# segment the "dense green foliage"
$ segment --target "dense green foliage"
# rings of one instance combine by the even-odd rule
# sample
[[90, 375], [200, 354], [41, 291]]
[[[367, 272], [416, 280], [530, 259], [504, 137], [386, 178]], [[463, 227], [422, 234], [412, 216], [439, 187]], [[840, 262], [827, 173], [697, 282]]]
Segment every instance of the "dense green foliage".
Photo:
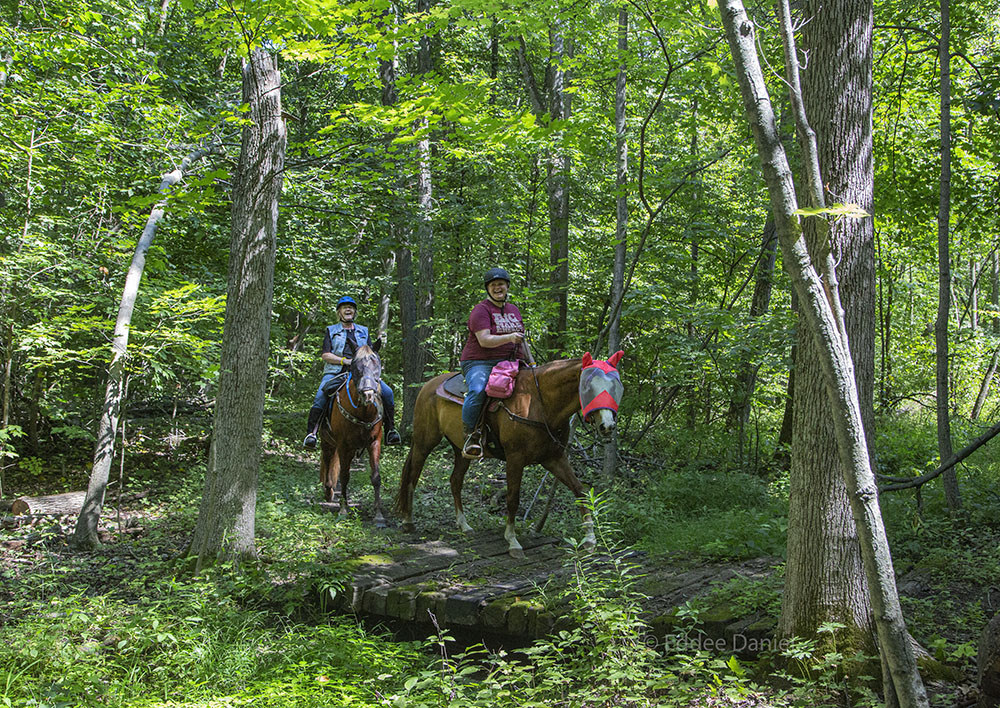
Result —
[[[359, 321], [374, 327], [380, 299], [390, 301], [385, 374], [401, 398], [400, 247], [415, 248], [417, 141], [431, 139], [433, 308], [427, 343], [433, 371], [455, 369], [469, 307], [482, 296], [481, 272], [498, 263], [508, 269], [539, 360], [606, 350], [615, 230], [614, 88], [620, 63], [627, 67], [630, 168], [627, 281], [621, 323], [626, 394], [620, 419], [620, 465], [613, 481], [581, 463], [580, 476], [604, 489], [621, 542], [653, 554], [716, 561], [783, 555], [788, 491], [778, 444], [796, 328], [779, 259], [765, 313], [750, 315], [768, 206], [714, 5], [663, 0], [629, 3], [628, 50], [617, 51], [618, 3], [451, 0], [417, 11], [415, 3], [286, 0], [239, 6], [192, 0], [156, 3], [139, 0], [14, 0], [0, 9], [0, 497], [83, 488], [110, 355], [109, 341], [128, 264], [162, 176], [198, 147], [217, 146], [169, 195], [132, 320], [119, 478], [109, 496], [139, 486], [156, 490], [141, 542], [121, 535], [107, 554], [73, 558], [55, 533], [30, 532], [30, 572], [18, 563], [0, 566], [0, 628], [21, 640], [0, 646], [0, 702], [12, 705], [442, 705], [585, 704], [584, 687], [595, 672], [608, 676], [595, 701], [677, 704], [714, 690], [783, 705], [838, 693], [838, 658], [800, 652], [766, 698], [757, 692], [766, 677], [715, 656], [657, 656], [641, 651], [644, 629], [625, 581], [580, 571], [580, 597], [603, 608], [605, 621], [535, 645], [529, 658], [422, 648], [318, 614], [322, 595], [338, 585], [337, 562], [392, 540], [303, 511], [315, 485], [284, 445], [300, 439], [319, 370], [318, 348], [341, 294], [360, 301]], [[205, 455], [177, 453], [178, 446], [206, 439], [217, 382], [228, 264], [230, 188], [246, 106], [240, 106], [240, 63], [253, 43], [279, 53], [289, 144], [280, 215], [270, 358], [268, 445], [282, 454], [266, 461], [258, 507], [262, 570], [190, 580], [171, 562], [192, 527]], [[933, 324], [937, 302], [938, 119], [937, 3], [876, 3], [874, 124], [878, 310], [874, 449], [878, 473], [905, 479], [935, 467]], [[996, 421], [1000, 395], [988, 375], [1000, 338], [996, 266], [1000, 151], [1000, 7], [995, 0], [953, 1], [953, 97], [951, 404], [956, 450]], [[969, 672], [971, 642], [991, 610], [979, 602], [998, 571], [995, 485], [998, 473], [986, 447], [959, 470], [968, 515], [945, 521], [935, 486], [883, 498], [898, 571], [916, 574], [926, 592], [903, 598], [914, 635], [939, 658]], [[556, 152], [570, 157], [568, 331], [553, 333], [558, 294], [550, 281], [546, 162]], [[556, 121], [533, 109], [518, 58], [543, 87], [560, 60], [568, 75], [569, 117]], [[775, 609], [774, 586], [720, 588], [721, 598]], [[761, 49], [772, 66], [782, 65], [772, 12], [758, 7]], [[751, 367], [757, 376], [745, 425], [731, 415], [742, 376]], [[422, 38], [430, 42], [432, 70], [419, 74], [416, 55]], [[384, 63], [396, 64], [395, 101], [385, 99]], [[468, 504], [472, 523], [495, 524], [492, 511]], [[557, 25], [568, 44], [558, 61], [550, 39]], [[402, 461], [390, 455], [384, 467], [389, 489]], [[572, 535], [571, 510], [562, 509], [554, 524]], [[786, 90], [777, 75], [768, 77], [779, 105]], [[695, 632], [699, 607], [687, 608]], [[530, 470], [525, 489], [541, 482]]]

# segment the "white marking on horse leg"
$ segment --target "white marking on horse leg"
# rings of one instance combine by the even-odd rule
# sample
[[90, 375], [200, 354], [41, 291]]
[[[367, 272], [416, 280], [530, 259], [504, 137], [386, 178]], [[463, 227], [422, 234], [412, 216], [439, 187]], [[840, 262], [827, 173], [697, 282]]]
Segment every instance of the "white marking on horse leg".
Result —
[[508, 552], [512, 557], [519, 558], [523, 558], [524, 554], [523, 549], [516, 537], [514, 522], [508, 522], [505, 529], [504, 538], [508, 541], [509, 547]]
[[469, 533], [473, 531], [472, 526], [468, 524], [463, 510], [456, 513], [456, 519], [457, 525], [460, 530], [465, 533]]

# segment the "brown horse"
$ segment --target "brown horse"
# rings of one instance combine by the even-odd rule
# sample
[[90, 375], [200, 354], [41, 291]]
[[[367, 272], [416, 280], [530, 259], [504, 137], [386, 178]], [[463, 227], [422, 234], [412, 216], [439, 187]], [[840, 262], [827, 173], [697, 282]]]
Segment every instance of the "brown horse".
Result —
[[382, 510], [379, 467], [382, 433], [382, 405], [380, 393], [381, 362], [376, 351], [382, 342], [378, 341], [374, 348], [367, 345], [360, 347], [354, 355], [347, 381], [333, 394], [328, 414], [320, 431], [321, 455], [320, 479], [326, 501], [332, 502], [335, 488], [340, 484], [340, 517], [348, 514], [348, 486], [350, 478], [350, 466], [358, 450], [367, 448], [371, 479], [374, 491], [375, 521], [376, 528], [385, 528], [387, 524]]
[[[520, 558], [525, 554], [515, 535], [515, 520], [518, 509], [523, 468], [530, 464], [540, 464], [571, 490], [577, 500], [584, 496], [583, 489], [568, 461], [567, 449], [571, 417], [583, 408], [584, 420], [594, 424], [601, 437], [608, 438], [613, 434], [622, 388], [616, 367], [624, 353], [619, 351], [607, 361], [594, 361], [588, 353], [581, 359], [559, 360], [531, 369], [522, 368], [517, 377], [513, 394], [492, 412], [487, 409], [486, 422], [496, 433], [506, 459], [507, 495], [507, 521], [505, 535], [511, 557]], [[470, 461], [462, 456], [463, 434], [460, 399], [449, 397], [443, 390], [444, 383], [453, 374], [442, 374], [428, 381], [420, 390], [414, 409], [414, 424], [412, 445], [404, 465], [396, 505], [406, 531], [415, 530], [412, 519], [414, 490], [428, 455], [444, 436], [451, 445], [454, 455], [454, 466], [450, 479], [458, 527], [464, 531], [472, 531], [462, 509], [461, 490]], [[592, 519], [587, 511], [581, 507], [585, 532], [584, 544], [592, 548], [595, 542]]]

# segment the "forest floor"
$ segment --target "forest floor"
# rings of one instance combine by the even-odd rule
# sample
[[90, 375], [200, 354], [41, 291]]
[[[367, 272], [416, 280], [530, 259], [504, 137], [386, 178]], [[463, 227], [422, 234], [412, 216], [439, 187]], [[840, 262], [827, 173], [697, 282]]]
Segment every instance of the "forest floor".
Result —
[[[185, 554], [195, 520], [203, 470], [194, 455], [156, 452], [136, 457], [123, 491], [114, 484], [109, 492], [102, 527], [103, 547], [95, 553], [72, 553], [66, 543], [74, 518], [0, 518], [0, 627], [17, 625], [17, 600], [52, 593], [139, 599], [149, 573], [173, 573]], [[404, 534], [393, 524], [384, 532], [372, 529], [372, 497], [366, 469], [357, 466], [352, 479], [352, 518], [338, 521], [319, 502], [315, 456], [278, 448], [267, 455], [262, 468], [258, 515], [258, 545], [263, 563], [285, 562], [301, 551], [302, 538], [315, 545], [316, 557], [331, 568], [340, 584], [359, 567], [354, 560], [387, 557], [414, 543], [441, 542], [454, 546], [469, 542], [455, 530], [444, 460], [435, 460], [423, 477], [416, 499], [418, 536]], [[924, 532], [901, 537], [899, 587], [911, 632], [936, 661], [926, 678], [936, 706], [966, 706], [974, 700], [974, 663], [978, 631], [993, 613], [1000, 589], [994, 569], [996, 545], [987, 558], [976, 557], [986, 529], [966, 530], [943, 538], [938, 527], [923, 523]], [[684, 619], [701, 625], [697, 635], [720, 643], [707, 645], [722, 654], [733, 650], [733, 634], [754, 625], [753, 640], [764, 639], [780, 608], [781, 560], [771, 555], [706, 556], [640, 543], [624, 545], [639, 566], [645, 566], [647, 582], [633, 588], [641, 598], [651, 629], [646, 644], [657, 647], [668, 638], [679, 608]], [[467, 479], [465, 501], [470, 522], [489, 543], [502, 542], [503, 482], [501, 466], [489, 462], [474, 466]], [[9, 474], [2, 480], [8, 497], [53, 494], [87, 486], [83, 468], [57, 474]], [[544, 533], [563, 540], [579, 534], [579, 517], [565, 490], [559, 489]], [[522, 510], [531, 502], [535, 519], [547, 494], [540, 471], [525, 478]], [[384, 496], [391, 502], [403, 450], [388, 450], [383, 462]], [[287, 595], [315, 592], [288, 575], [273, 581]], [[476, 586], [476, 577], [461, 577], [461, 567], [450, 563], [440, 569], [442, 576]], [[563, 560], [550, 562], [573, 573], [573, 552], [567, 549]], [[289, 540], [287, 526], [298, 527], [298, 539]], [[929, 546], [927, 534], [937, 539], [938, 547]], [[956, 560], [964, 562], [956, 574]]]

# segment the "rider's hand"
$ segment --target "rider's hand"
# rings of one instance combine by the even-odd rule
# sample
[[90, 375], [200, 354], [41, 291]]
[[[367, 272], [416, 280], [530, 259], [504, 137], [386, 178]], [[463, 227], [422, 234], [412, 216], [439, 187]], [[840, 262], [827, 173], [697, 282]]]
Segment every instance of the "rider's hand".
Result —
[[509, 340], [510, 343], [517, 344], [521, 343], [525, 338], [523, 333], [519, 332], [513, 332], [508, 334]]
[[352, 365], [352, 359], [350, 358], [343, 357], [342, 360], [343, 365], [348, 366]]

